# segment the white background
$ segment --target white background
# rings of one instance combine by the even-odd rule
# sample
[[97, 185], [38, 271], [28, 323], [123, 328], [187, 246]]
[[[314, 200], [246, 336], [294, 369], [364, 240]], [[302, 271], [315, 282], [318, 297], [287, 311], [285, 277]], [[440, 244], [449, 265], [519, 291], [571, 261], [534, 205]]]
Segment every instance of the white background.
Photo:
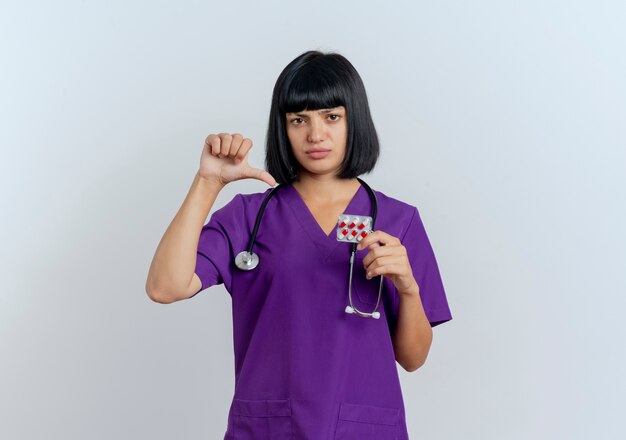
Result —
[[[434, 340], [427, 363], [413, 374], [400, 370], [411, 439], [623, 439], [624, 347], [626, 133], [626, 37], [623, 1], [502, 1], [374, 2], [352, 1], [264, 2], [67, 1], [63, 2], [2, 2], [0, 9], [0, 189], [2, 196], [0, 263], [0, 435], [1, 439], [219, 439], [223, 435], [234, 384], [230, 298], [222, 286], [211, 287], [192, 299], [164, 306], [150, 301], [144, 289], [148, 268], [159, 240], [182, 203], [197, 170], [204, 138], [210, 133], [240, 132], [254, 140], [249, 162], [262, 168], [271, 92], [278, 74], [289, 61], [308, 49], [340, 52], [353, 63], [364, 80], [383, 151], [375, 172], [363, 177], [372, 187], [418, 207], [438, 260], [454, 319], [434, 329]], [[228, 184], [215, 203], [220, 207], [237, 194], [264, 191], [268, 186], [255, 179]]]

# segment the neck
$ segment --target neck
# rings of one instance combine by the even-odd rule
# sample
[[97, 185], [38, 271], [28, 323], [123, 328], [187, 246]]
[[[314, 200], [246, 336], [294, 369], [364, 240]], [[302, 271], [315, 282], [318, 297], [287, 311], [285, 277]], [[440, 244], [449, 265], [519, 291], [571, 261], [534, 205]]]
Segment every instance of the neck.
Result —
[[335, 177], [310, 175], [301, 173], [293, 182], [292, 185], [304, 199], [314, 202], [322, 202], [331, 203], [341, 201], [353, 196], [360, 186], [360, 182], [355, 178], [343, 179]]

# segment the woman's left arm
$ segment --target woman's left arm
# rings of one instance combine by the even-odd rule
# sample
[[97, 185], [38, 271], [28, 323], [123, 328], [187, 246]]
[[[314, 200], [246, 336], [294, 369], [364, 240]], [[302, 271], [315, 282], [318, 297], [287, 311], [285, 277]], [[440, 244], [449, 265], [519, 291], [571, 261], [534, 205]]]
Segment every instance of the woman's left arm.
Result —
[[431, 345], [433, 334], [431, 326], [425, 314], [419, 292], [419, 287], [415, 281], [414, 285], [403, 291], [398, 290], [399, 294], [399, 307], [397, 323], [392, 338], [394, 349], [396, 359], [405, 370], [411, 372], [416, 370], [425, 363]]
[[405, 248], [398, 238], [379, 230], [370, 233], [358, 244], [357, 249], [369, 248], [370, 252], [364, 257], [363, 262], [368, 279], [381, 275], [385, 276], [392, 281], [399, 294], [399, 309], [396, 327], [392, 339], [396, 361], [407, 371], [411, 372], [416, 370], [425, 363], [432, 341], [432, 329], [424, 310], [420, 296], [419, 287], [415, 279]]

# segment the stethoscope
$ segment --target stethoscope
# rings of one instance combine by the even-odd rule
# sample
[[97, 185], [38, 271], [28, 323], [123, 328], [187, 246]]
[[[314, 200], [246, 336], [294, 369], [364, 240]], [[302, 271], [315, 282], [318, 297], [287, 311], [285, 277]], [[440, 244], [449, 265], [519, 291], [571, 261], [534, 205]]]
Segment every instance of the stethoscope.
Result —
[[[235, 264], [239, 269], [248, 271], [257, 267], [259, 262], [259, 258], [257, 254], [253, 253], [252, 249], [264, 210], [269, 200], [278, 190], [287, 185], [283, 184], [279, 184], [270, 191], [262, 203], [257, 215], [254, 228], [246, 249], [238, 254], [235, 259]], [[350, 267], [349, 284], [349, 299], [350, 305], [346, 306], [345, 312], [351, 314], [355, 314], [362, 317], [372, 317], [376, 319], [380, 319], [380, 314], [377, 310], [379, 306], [382, 292], [383, 282], [383, 275], [380, 275], [380, 283], [377, 302], [373, 311], [368, 313], [359, 310], [354, 306], [352, 298], [352, 280], [354, 259], [358, 243], [351, 243]], [[365, 187], [368, 192], [373, 209], [372, 216], [371, 229], [373, 231], [377, 214], [377, 199], [372, 189], [361, 179], [357, 177], [357, 180]]]

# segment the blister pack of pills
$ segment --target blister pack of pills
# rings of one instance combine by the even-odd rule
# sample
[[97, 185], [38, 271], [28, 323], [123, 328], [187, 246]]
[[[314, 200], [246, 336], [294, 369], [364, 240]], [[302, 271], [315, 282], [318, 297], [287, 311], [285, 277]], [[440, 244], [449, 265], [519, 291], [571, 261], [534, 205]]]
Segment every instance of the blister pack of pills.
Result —
[[343, 242], [356, 243], [360, 242], [364, 238], [372, 231], [371, 227], [372, 223], [372, 217], [366, 216], [346, 214], [341, 214], [338, 219], [337, 230], [337, 241]]

